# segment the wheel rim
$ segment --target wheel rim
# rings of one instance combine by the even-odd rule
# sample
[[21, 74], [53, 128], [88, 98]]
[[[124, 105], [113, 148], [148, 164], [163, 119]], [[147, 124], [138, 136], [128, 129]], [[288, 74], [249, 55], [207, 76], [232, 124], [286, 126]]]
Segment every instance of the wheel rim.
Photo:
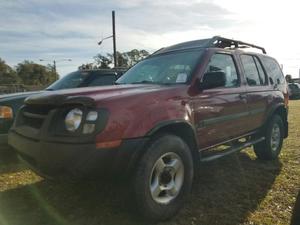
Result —
[[278, 124], [276, 122], [273, 127], [271, 133], [271, 147], [272, 151], [276, 152], [279, 147], [280, 144], [281, 134], [280, 128]]
[[150, 178], [149, 185], [151, 195], [154, 201], [161, 204], [167, 204], [171, 201], [176, 198], [180, 191], [184, 181], [184, 166], [182, 161], [180, 157], [175, 153], [171, 152], [165, 154], [158, 159], [153, 166]]

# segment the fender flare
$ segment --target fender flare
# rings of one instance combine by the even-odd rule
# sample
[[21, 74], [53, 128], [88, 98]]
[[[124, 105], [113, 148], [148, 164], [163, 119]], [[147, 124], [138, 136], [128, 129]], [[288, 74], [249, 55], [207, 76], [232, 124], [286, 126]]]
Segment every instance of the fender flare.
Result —
[[168, 120], [162, 121], [158, 123], [152, 128], [147, 132], [146, 136], [150, 136], [157, 132], [159, 130], [170, 125], [172, 125], [177, 124], [175, 125], [182, 124], [186, 125], [191, 129], [192, 129], [195, 136], [196, 138], [196, 130], [194, 126], [188, 121], [181, 119], [175, 119], [171, 120]]
[[265, 130], [268, 123], [272, 116], [275, 112], [277, 110], [280, 108], [283, 108], [285, 110], [285, 114], [286, 114], [285, 118], [283, 118], [283, 121], [285, 129], [284, 131], [285, 133], [284, 137], [286, 138], [288, 135], [288, 119], [287, 121], [288, 115], [288, 109], [286, 108], [284, 103], [279, 103], [277, 104], [272, 106], [272, 107], [267, 114], [263, 124], [262, 126], [263, 130], [264, 128]]

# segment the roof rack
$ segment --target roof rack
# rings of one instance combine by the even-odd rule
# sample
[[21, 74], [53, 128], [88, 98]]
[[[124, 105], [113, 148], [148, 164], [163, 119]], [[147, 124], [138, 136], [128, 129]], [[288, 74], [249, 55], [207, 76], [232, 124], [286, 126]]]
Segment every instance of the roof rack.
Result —
[[249, 47], [255, 48], [260, 50], [265, 54], [266, 54], [266, 50], [262, 47], [244, 42], [231, 39], [225, 38], [219, 36], [215, 36], [209, 39], [203, 39], [185, 42], [173, 45], [168, 47], [162, 48], [151, 54], [150, 56], [152, 56], [174, 51], [187, 49], [200, 48], [214, 48], [233, 49], [240, 48], [238, 49], [245, 48], [251, 48]]
[[234, 47], [235, 48], [249, 48], [249, 47], [258, 49], [262, 51], [264, 55], [266, 52], [265, 48], [255, 45], [240, 41], [231, 39], [224, 38], [219, 36], [214, 36], [209, 42], [207, 47], [211, 47], [224, 48], [230, 48]]

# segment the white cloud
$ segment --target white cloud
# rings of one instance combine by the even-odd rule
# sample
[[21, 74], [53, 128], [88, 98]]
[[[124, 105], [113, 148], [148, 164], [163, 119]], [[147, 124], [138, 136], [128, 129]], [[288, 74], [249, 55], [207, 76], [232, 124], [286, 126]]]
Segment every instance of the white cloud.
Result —
[[226, 0], [192, 0], [188, 1], [180, 0], [165, 1], [155, 0], [114, 0], [92, 1], [70, 0], [61, 1], [57, 0], [17, 0], [13, 1], [4, 0], [0, 2], [0, 56], [12, 64], [28, 59], [36, 60], [40, 58], [73, 58], [72, 63], [61, 63], [58, 67], [60, 73], [65, 73], [76, 69], [78, 65], [92, 61], [92, 57], [100, 52], [112, 52], [112, 40], [107, 40], [100, 46], [96, 46], [100, 38], [111, 35], [111, 10], [116, 9], [117, 35], [117, 47], [121, 52], [135, 48], [142, 48], [153, 51], [161, 47], [185, 41], [219, 35], [242, 40], [264, 46], [270, 54], [276, 57], [284, 66], [285, 72], [298, 76], [298, 67], [300, 67], [300, 47], [295, 42], [299, 40], [298, 24], [300, 20], [299, 3], [293, 0], [279, 1], [260, 1], [256, 0], [248, 1]]

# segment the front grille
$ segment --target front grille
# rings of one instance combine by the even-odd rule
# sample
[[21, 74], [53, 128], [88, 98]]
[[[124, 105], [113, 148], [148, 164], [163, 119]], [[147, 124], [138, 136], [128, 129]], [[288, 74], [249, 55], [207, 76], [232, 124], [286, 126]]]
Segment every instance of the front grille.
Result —
[[42, 126], [46, 118], [49, 113], [53, 108], [54, 107], [42, 105], [26, 105], [22, 110], [22, 125], [28, 126], [36, 129], [40, 129]]

